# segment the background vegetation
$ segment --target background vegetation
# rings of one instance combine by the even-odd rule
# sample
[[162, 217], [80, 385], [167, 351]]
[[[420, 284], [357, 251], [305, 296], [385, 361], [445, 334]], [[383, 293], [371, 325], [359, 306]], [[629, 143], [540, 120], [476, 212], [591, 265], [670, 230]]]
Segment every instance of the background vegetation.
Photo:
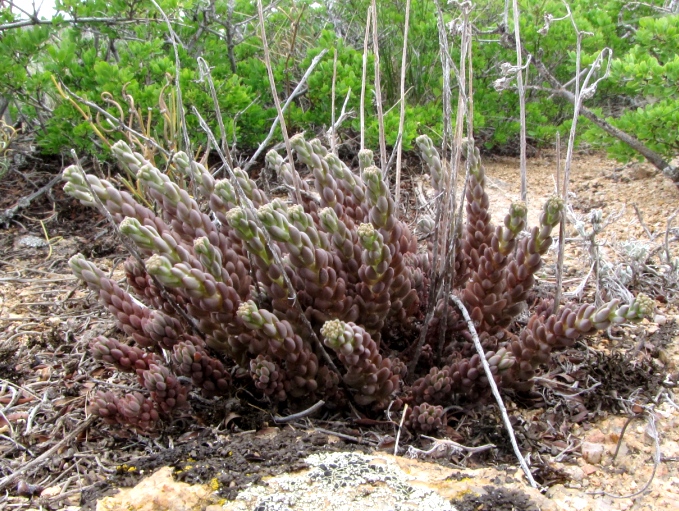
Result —
[[[57, 0], [57, 15], [51, 23], [35, 19], [22, 23], [5, 1], [0, 13], [0, 111], [26, 133], [33, 133], [43, 153], [60, 153], [73, 147], [82, 153], [101, 153], [106, 151], [83, 112], [57, 93], [53, 77], [78, 95], [106, 107], [101, 95], [107, 93], [127, 110], [126, 97], [134, 98], [134, 105], [144, 116], [151, 108], [150, 133], [157, 136], [167, 127], [158, 108], [160, 96], [171, 106], [175, 64], [167, 25], [151, 0]], [[679, 16], [658, 0], [639, 6], [620, 0], [575, 0], [570, 3], [580, 29], [590, 33], [583, 41], [583, 65], [587, 65], [605, 45], [613, 50], [612, 74], [585, 105], [669, 159], [679, 152]], [[197, 65], [198, 56], [209, 62], [229, 140], [244, 152], [256, 147], [265, 137], [276, 114], [264, 67], [255, 3], [248, 0], [158, 0], [180, 40], [182, 93], [188, 113], [193, 105], [216, 126], [215, 114], [207, 84]], [[308, 0], [280, 0], [270, 5], [265, 14], [272, 53], [272, 64], [281, 99], [287, 98], [312, 60], [324, 49], [329, 50], [308, 80], [306, 89], [285, 114], [292, 132], [327, 130], [331, 120], [333, 54], [337, 53], [336, 116], [349, 92], [348, 111], [359, 112], [364, 33], [369, 0], [338, 2], [312, 2]], [[504, 2], [483, 0], [474, 3], [473, 20], [476, 31], [473, 54], [476, 140], [487, 150], [516, 153], [520, 126], [518, 96], [515, 90], [495, 91], [492, 83], [501, 77], [500, 64], [517, 62], [513, 41], [503, 23]], [[411, 148], [417, 134], [428, 134], [435, 142], [441, 131], [441, 99], [442, 79], [437, 22], [437, 3], [431, 0], [412, 2], [406, 76], [407, 103], [404, 148]], [[554, 21], [545, 33], [545, 16], [562, 17], [566, 11], [563, 2], [554, 0], [523, 0], [519, 2], [521, 13], [521, 35], [526, 52], [539, 58], [562, 84], [571, 81], [575, 67], [575, 31], [568, 20]], [[378, 1], [379, 50], [383, 105], [388, 146], [395, 143], [398, 129], [401, 55], [403, 45], [405, 0]], [[535, 148], [553, 143], [557, 129], [565, 134], [572, 119], [572, 105], [542, 89], [544, 84], [532, 66], [527, 73], [527, 132], [529, 145]], [[614, 156], [625, 159], [636, 156], [630, 149], [587, 122], [580, 124], [588, 142], [607, 147]], [[368, 111], [366, 145], [378, 146], [371, 55], [368, 64]], [[342, 124], [342, 138], [351, 139], [359, 130], [357, 114]], [[206, 142], [192, 115], [186, 118], [192, 140]], [[442, 6], [450, 30], [457, 13], [454, 5]], [[118, 111], [109, 101], [108, 110], [118, 117]]]

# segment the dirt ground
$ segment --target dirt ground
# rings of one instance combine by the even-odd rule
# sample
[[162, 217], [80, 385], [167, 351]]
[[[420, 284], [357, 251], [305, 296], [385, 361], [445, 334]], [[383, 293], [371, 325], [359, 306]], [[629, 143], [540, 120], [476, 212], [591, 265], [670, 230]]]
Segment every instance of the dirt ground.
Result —
[[[213, 484], [218, 498], [229, 499], [250, 484], [276, 474], [305, 467], [304, 458], [313, 453], [353, 450], [367, 453], [393, 449], [394, 423], [329, 417], [276, 427], [270, 414], [245, 395], [214, 402], [192, 395], [193, 413], [178, 418], [155, 438], [126, 433], [96, 421], [34, 466], [25, 467], [72, 432], [86, 419], [85, 405], [95, 389], [131, 390], [135, 380], [111, 371], [91, 358], [86, 348], [91, 337], [114, 330], [112, 319], [72, 275], [66, 261], [80, 251], [118, 278], [126, 254], [103, 218], [65, 196], [59, 184], [30, 204], [5, 227], [0, 226], [0, 479], [24, 470], [1, 490], [0, 506], [9, 509], [94, 507], [97, 499], [131, 485], [161, 466], [172, 466], [177, 480]], [[679, 405], [674, 393], [679, 361], [677, 273], [669, 263], [679, 254], [678, 229], [671, 226], [678, 206], [679, 189], [652, 168], [642, 164], [622, 165], [597, 154], [576, 154], [571, 171], [570, 200], [573, 216], [567, 229], [565, 292], [570, 299], [605, 299], [616, 290], [606, 282], [624, 281], [624, 287], [656, 298], [657, 317], [630, 327], [616, 328], [556, 354], [531, 395], [504, 395], [523, 452], [528, 455], [535, 476], [553, 502], [564, 502], [564, 509], [613, 509], [675, 509], [679, 496]], [[472, 456], [453, 453], [435, 460], [452, 472], [516, 464], [495, 406], [489, 405], [449, 415], [448, 438], [469, 446], [493, 443], [499, 448]], [[60, 161], [28, 160], [21, 173], [12, 171], [0, 181], [0, 213], [48, 182], [60, 168]], [[493, 158], [485, 160], [493, 214], [500, 221], [511, 201], [519, 197], [517, 158]], [[542, 202], [554, 192], [555, 156], [546, 154], [528, 161], [528, 194], [533, 225]], [[499, 481], [485, 496], [461, 495], [453, 504], [460, 510], [496, 509], [509, 498]], [[593, 245], [582, 238], [592, 233], [591, 214], [600, 208], [602, 229], [594, 237], [600, 258], [601, 286], [598, 291], [590, 270]], [[555, 286], [552, 252], [539, 276], [539, 290], [551, 294]], [[405, 196], [414, 206], [420, 169], [415, 164], [406, 175]], [[427, 448], [426, 442], [404, 434], [400, 445]], [[536, 508], [520, 494], [512, 509]], [[648, 491], [632, 499], [611, 498], [636, 493], [652, 480]], [[629, 417], [634, 418], [622, 435]]]

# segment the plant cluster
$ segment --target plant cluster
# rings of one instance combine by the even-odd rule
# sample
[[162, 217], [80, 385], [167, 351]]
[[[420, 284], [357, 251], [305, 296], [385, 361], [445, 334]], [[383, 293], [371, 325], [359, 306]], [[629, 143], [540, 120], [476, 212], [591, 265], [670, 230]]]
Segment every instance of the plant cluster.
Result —
[[[228, 179], [215, 179], [210, 171], [181, 152], [174, 154], [165, 173], [121, 141], [113, 145], [113, 153], [124, 170], [137, 176], [142, 201], [74, 165], [64, 170], [65, 190], [84, 204], [103, 207], [123, 235], [134, 244], [133, 255], [124, 265], [128, 286], [120, 285], [80, 254], [69, 260], [73, 271], [113, 314], [128, 340], [100, 336], [92, 341], [93, 357], [137, 377], [144, 392], [124, 395], [98, 392], [90, 409], [108, 422], [148, 429], [188, 405], [191, 386], [207, 397], [227, 395], [242, 387], [274, 405], [298, 409], [323, 398], [329, 408], [341, 408], [352, 402], [367, 413], [410, 404], [409, 426], [420, 432], [434, 432], [444, 424], [444, 406], [486, 397], [490, 385], [473, 345], [473, 332], [453, 300], [443, 296], [429, 304], [432, 246], [422, 248], [406, 223], [398, 218], [387, 182], [367, 149], [359, 154], [359, 169], [352, 169], [317, 140], [306, 141], [300, 134], [290, 140], [298, 164], [294, 166], [272, 150], [265, 158], [291, 192], [288, 200], [268, 197], [247, 174], [236, 167]], [[614, 300], [601, 307], [565, 305], [555, 311], [551, 300], [539, 301], [524, 327], [513, 321], [527, 306], [544, 255], [552, 243], [551, 233], [562, 217], [562, 202], [555, 198], [546, 201], [538, 225], [525, 233], [526, 207], [515, 203], [500, 226], [491, 222], [485, 175], [478, 150], [467, 142], [469, 181], [466, 193], [466, 223], [457, 243], [453, 294], [461, 300], [470, 313], [496, 384], [509, 388], [529, 390], [537, 367], [548, 362], [551, 350], [573, 344], [581, 335], [650, 314], [654, 303], [642, 294], [627, 306]], [[418, 140], [435, 189], [440, 186], [442, 163], [430, 139], [422, 135]], [[429, 306], [435, 311], [421, 351], [417, 344]], [[295, 167], [309, 170], [304, 180]]]

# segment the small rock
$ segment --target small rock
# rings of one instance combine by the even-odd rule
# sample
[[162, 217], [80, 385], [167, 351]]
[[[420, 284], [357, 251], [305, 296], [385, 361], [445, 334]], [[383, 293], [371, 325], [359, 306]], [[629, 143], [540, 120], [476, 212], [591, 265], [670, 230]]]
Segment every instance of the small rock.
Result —
[[114, 496], [104, 498], [97, 503], [96, 511], [112, 511], [116, 510], [139, 511], [203, 511], [209, 502], [212, 491], [207, 485], [192, 485], [174, 481], [171, 467], [166, 467], [159, 470], [149, 477], [143, 480], [134, 488], [124, 489]]
[[581, 448], [582, 456], [585, 461], [593, 465], [599, 464], [603, 458], [604, 449], [603, 445], [599, 443], [583, 442]]
[[49, 246], [45, 239], [35, 236], [30, 235], [26, 235], [19, 238], [15, 243], [15, 248], [27, 247], [34, 248], [43, 248]]
[[573, 481], [581, 482], [586, 476], [585, 471], [581, 467], [575, 466], [567, 466], [562, 469], [569, 477]]
[[591, 500], [582, 495], [580, 491], [566, 488], [562, 485], [555, 485], [548, 490], [546, 495], [556, 506], [559, 511], [588, 511], [593, 508], [590, 507]]
[[57, 485], [46, 488], [40, 494], [41, 499], [42, 498], [49, 498], [54, 497], [60, 495], [61, 491], [61, 486]]
[[659, 314], [658, 314], [654, 316], [654, 321], [657, 325], [662, 326], [666, 324], [667, 323], [667, 319], [666, 316]]

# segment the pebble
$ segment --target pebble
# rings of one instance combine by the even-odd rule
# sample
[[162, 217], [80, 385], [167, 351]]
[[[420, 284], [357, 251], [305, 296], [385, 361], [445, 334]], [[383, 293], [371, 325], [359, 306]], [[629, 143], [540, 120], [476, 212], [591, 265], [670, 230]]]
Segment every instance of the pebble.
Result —
[[581, 448], [582, 456], [584, 460], [590, 464], [595, 465], [600, 463], [603, 457], [604, 449], [603, 445], [599, 443], [583, 442]]
[[41, 248], [46, 247], [49, 245], [45, 239], [36, 236], [30, 235], [26, 235], [21, 237], [16, 241], [15, 246], [20, 247]]

